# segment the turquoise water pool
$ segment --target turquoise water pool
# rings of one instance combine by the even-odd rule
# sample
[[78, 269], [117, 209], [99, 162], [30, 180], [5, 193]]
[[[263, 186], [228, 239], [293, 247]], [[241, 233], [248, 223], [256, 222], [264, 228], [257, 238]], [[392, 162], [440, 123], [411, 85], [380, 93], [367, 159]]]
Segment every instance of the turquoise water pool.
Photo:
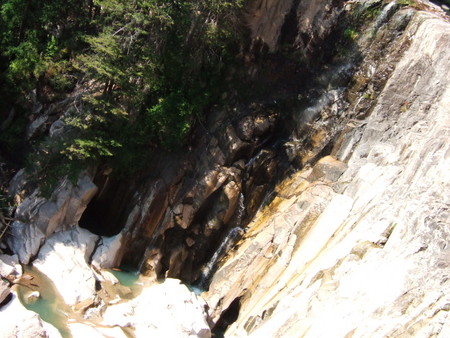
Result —
[[[50, 279], [37, 269], [26, 265], [24, 268], [24, 274], [32, 277], [29, 283], [22, 283], [17, 285], [17, 293], [20, 300], [24, 307], [39, 314], [40, 318], [56, 327], [64, 338], [72, 337], [68, 328], [67, 321], [72, 313], [71, 308], [66, 304]], [[34, 301], [27, 301], [27, 295], [34, 291], [38, 291], [41, 296]]]
[[121, 285], [130, 287], [136, 285], [137, 282], [140, 276], [141, 275], [137, 272], [130, 272], [122, 270], [115, 269], [111, 269], [107, 271], [111, 272], [118, 280]]

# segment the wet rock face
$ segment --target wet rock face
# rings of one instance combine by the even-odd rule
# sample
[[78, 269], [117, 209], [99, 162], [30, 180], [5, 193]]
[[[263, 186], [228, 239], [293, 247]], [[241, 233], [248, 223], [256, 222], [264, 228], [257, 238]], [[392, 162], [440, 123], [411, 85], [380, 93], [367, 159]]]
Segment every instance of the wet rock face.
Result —
[[[381, 1], [367, 1], [346, 6], [340, 1], [307, 2], [271, 1], [266, 2], [254, 1], [253, 5], [260, 18], [274, 14], [274, 8], [285, 8], [276, 15], [281, 21], [272, 43], [288, 42], [304, 53], [307, 59], [325, 48], [319, 48], [342, 18], [349, 20], [351, 9], [357, 6], [364, 15], [380, 14], [380, 18], [360, 25], [369, 33], [358, 35], [358, 42], [347, 42], [346, 49], [329, 68], [325, 67], [314, 80], [319, 86], [298, 96], [299, 105], [311, 105], [286, 119], [287, 112], [275, 113], [263, 104], [211, 112], [205, 124], [200, 127], [197, 144], [182, 154], [168, 155], [157, 154], [147, 173], [123, 183], [113, 183], [108, 175], [98, 175], [95, 181], [101, 187], [86, 215], [91, 211], [99, 216], [106, 228], [110, 225], [118, 231], [108, 235], [115, 235], [123, 228], [122, 248], [116, 259], [126, 266], [139, 267], [147, 274], [156, 274], [159, 278], [178, 277], [191, 283], [197, 280], [199, 273], [220, 245], [226, 233], [234, 226], [248, 223], [263, 203], [272, 197], [267, 195], [277, 178], [291, 165], [297, 169], [312, 165], [331, 152], [338, 142], [343, 142], [339, 137], [341, 131], [358, 122], [342, 123], [345, 118], [357, 121], [372, 110], [376, 98], [408, 43], [401, 33], [413, 15], [410, 10], [397, 11], [400, 6], [386, 6], [384, 11]], [[293, 132], [288, 142], [274, 145], [280, 118], [284, 118], [284, 131]], [[337, 176], [342, 168], [333, 173], [328, 172], [324, 162], [324, 167], [315, 171], [314, 175]], [[283, 37], [289, 20], [294, 20], [294, 37]], [[355, 69], [358, 74], [347, 91], [346, 87]], [[389, 50], [390, 57], [385, 59], [380, 51]], [[342, 60], [347, 52], [349, 61]], [[240, 198], [243, 206], [239, 212]]]
[[[238, 300], [239, 310], [238, 320], [227, 329], [226, 336], [268, 336], [272, 337], [301, 336], [445, 336], [449, 335], [450, 319], [448, 311], [450, 284], [448, 278], [448, 250], [450, 215], [448, 211], [450, 182], [449, 157], [450, 141], [448, 111], [450, 101], [448, 45], [450, 41], [450, 25], [438, 17], [405, 9], [391, 15], [372, 37], [361, 35], [360, 46], [377, 49], [386, 34], [382, 27], [391, 28], [406, 19], [405, 32], [392, 39], [383, 62], [375, 65], [371, 58], [361, 64], [361, 69], [375, 68], [366, 83], [365, 90], [375, 88], [371, 106], [355, 110], [358, 101], [350, 101], [347, 109], [341, 113], [343, 125], [336, 127], [336, 137], [331, 155], [321, 159], [311, 168], [306, 167], [277, 186], [277, 196], [249, 225], [246, 236], [213, 277], [209, 291], [205, 295], [213, 321], [219, 323], [223, 312]], [[379, 84], [380, 73], [389, 75], [386, 85], [371, 88], [370, 84]], [[397, 52], [402, 47], [408, 47], [403, 54]], [[395, 65], [390, 71], [385, 67]]]

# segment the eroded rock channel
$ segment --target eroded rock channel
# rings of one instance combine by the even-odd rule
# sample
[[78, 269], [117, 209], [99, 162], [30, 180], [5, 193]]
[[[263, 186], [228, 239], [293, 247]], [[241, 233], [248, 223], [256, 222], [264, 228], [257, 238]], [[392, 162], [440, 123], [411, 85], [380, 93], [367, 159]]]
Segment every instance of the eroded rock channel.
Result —
[[[229, 106], [213, 108], [204, 124], [197, 127], [192, 145], [180, 153], [155, 153], [145, 169], [134, 177], [118, 179], [108, 167], [91, 168], [82, 173], [75, 184], [65, 179], [47, 200], [36, 192], [22, 193], [27, 176], [20, 171], [10, 183], [10, 192], [19, 202], [0, 256], [0, 302], [0, 335], [9, 336], [174, 336], [252, 336], [275, 337], [449, 336], [450, 254], [449, 248], [450, 122], [448, 110], [450, 103], [450, 24], [444, 11], [428, 1], [250, 1], [242, 18], [252, 42], [244, 66], [255, 92], [239, 102], [231, 92]], [[40, 272], [52, 281], [62, 307], [70, 319], [60, 325], [25, 309], [21, 304], [47, 298]], [[131, 285], [121, 282], [117, 270], [130, 270], [137, 279]]]

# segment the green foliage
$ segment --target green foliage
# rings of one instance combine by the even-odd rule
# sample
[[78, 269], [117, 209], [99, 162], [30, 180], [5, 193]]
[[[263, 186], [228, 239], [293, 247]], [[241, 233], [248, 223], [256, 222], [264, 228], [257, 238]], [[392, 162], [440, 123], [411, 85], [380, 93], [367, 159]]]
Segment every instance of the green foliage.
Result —
[[398, 3], [398, 4], [402, 6], [407, 6], [414, 5], [415, 3], [414, 1], [410, 0], [400, 0], [396, 2]]
[[212, 105], [218, 102], [223, 87], [226, 70], [234, 62], [239, 50], [242, 33], [238, 28], [238, 12], [244, 1], [212, 0], [193, 1], [171, 0], [55, 0], [51, 1], [5, 0], [0, 4], [0, 42], [5, 68], [0, 81], [8, 88], [15, 88], [13, 97], [24, 97], [30, 89], [37, 88], [48, 102], [54, 102], [77, 87], [85, 94], [81, 106], [65, 115], [66, 131], [58, 138], [44, 138], [37, 143], [28, 159], [30, 170], [46, 181], [52, 181], [51, 177], [72, 174], [84, 166], [101, 161], [107, 162], [119, 171], [132, 171], [140, 168], [132, 163], [143, 163], [152, 149], [176, 150], [183, 146], [189, 134], [191, 126]]
[[158, 103], [147, 109], [144, 116], [144, 121], [146, 128], [152, 134], [158, 137], [157, 142], [167, 149], [173, 149], [178, 147], [182, 144], [190, 129], [190, 123], [194, 110], [194, 105], [188, 102], [184, 96], [180, 93], [172, 93], [165, 98], [161, 98]]
[[350, 41], [355, 41], [359, 35], [359, 34], [355, 28], [353, 27], [349, 27], [344, 30], [344, 38]]
[[65, 151], [70, 144], [71, 140], [74, 136], [69, 134], [59, 139], [47, 139], [39, 144], [39, 147], [33, 152], [28, 155], [25, 165], [26, 170], [31, 176], [39, 179], [38, 184], [39, 184], [41, 193], [44, 197], [49, 198], [59, 183], [62, 177], [67, 177], [73, 183], [75, 183], [80, 173], [86, 166], [89, 162], [84, 159], [80, 160], [76, 155], [70, 161]]

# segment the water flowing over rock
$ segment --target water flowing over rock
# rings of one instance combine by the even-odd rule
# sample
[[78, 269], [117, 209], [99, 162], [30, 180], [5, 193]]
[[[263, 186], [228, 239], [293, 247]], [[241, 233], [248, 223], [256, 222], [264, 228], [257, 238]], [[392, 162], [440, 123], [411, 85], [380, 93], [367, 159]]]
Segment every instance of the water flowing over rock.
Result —
[[295, 335], [312, 337], [325, 336], [446, 336], [450, 327], [449, 304], [450, 285], [448, 273], [450, 231], [449, 196], [450, 169], [449, 162], [450, 136], [448, 107], [450, 99], [448, 46], [450, 42], [450, 25], [437, 17], [418, 13], [408, 27], [409, 47], [397, 65], [373, 107], [370, 115], [349, 123], [340, 135], [332, 153], [338, 160], [323, 159], [311, 170], [307, 168], [297, 173], [277, 187], [277, 197], [256, 216], [240, 246], [214, 275], [209, 291], [205, 297], [211, 309], [212, 319], [217, 322], [224, 311], [235, 302], [239, 302], [238, 319], [227, 331], [227, 336], [260, 336], [283, 337]]

